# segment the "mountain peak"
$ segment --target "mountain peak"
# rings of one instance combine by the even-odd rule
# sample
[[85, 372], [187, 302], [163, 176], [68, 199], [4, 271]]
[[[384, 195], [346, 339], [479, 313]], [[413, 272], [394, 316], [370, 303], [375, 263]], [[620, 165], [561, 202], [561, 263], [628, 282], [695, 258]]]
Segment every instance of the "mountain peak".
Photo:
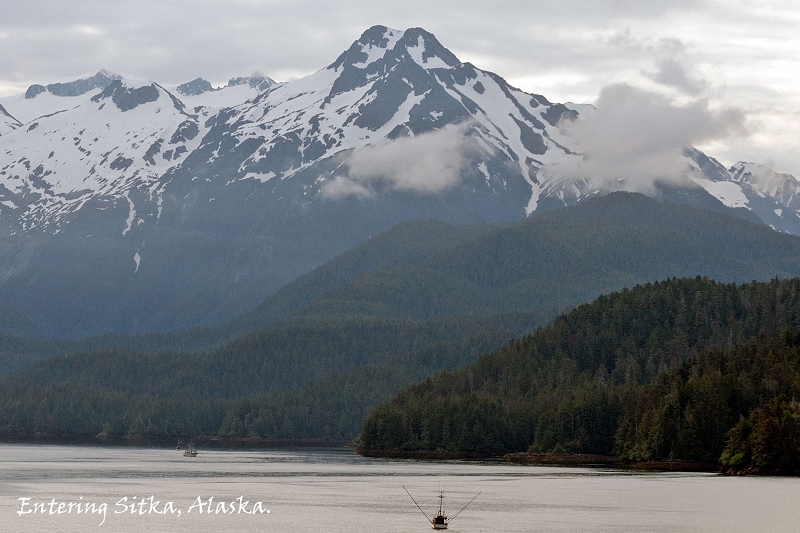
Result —
[[129, 111], [141, 105], [157, 101], [163, 92], [171, 98], [173, 104], [178, 110], [182, 111], [184, 106], [181, 102], [168, 93], [154, 82], [140, 82], [129, 80], [118, 79], [113, 81], [100, 93], [92, 97], [91, 101], [95, 103], [110, 99], [119, 110], [124, 112]]
[[274, 80], [257, 71], [248, 77], [234, 77], [229, 80], [226, 86], [231, 87], [239, 85], [247, 85], [259, 91], [263, 91], [277, 83]]
[[415, 27], [405, 31], [398, 45], [403, 46], [406, 50], [416, 62], [425, 68], [448, 68], [460, 64], [459, 59], [451, 52], [440, 43], [434, 35], [419, 27]]
[[376, 47], [385, 48], [389, 47], [389, 44], [396, 41], [401, 36], [403, 32], [380, 25], [374, 25], [363, 32], [359, 39], [356, 42], [363, 45], [368, 45]]
[[448, 69], [461, 63], [458, 58], [438, 42], [434, 35], [420, 28], [412, 28], [401, 32], [382, 26], [373, 26], [366, 31], [343, 53], [326, 69], [338, 73], [338, 77], [332, 87], [329, 98], [345, 93], [367, 84], [393, 71], [404, 70], [407, 74], [416, 71], [415, 76], [427, 77], [423, 72], [435, 69]]
[[746, 185], [759, 192], [761, 197], [774, 199], [777, 203], [774, 207], [773, 212], [780, 217], [783, 215], [783, 209], [793, 219], [800, 207], [800, 198], [798, 194], [800, 190], [800, 180], [790, 174], [776, 172], [767, 166], [754, 163], [739, 162], [731, 167], [730, 172], [731, 179], [735, 182]]
[[202, 78], [197, 78], [189, 82], [182, 84], [177, 87], [177, 91], [184, 96], [193, 96], [202, 94], [202, 93], [214, 90], [210, 82]]
[[254, 72], [250, 77], [237, 77], [231, 78], [225, 86], [215, 88], [208, 80], [199, 77], [189, 82], [179, 85], [176, 89], [179, 94], [183, 96], [197, 96], [206, 93], [220, 91], [227, 87], [246, 85], [260, 92], [265, 90], [277, 83], [270, 78], [258, 72]]
[[457, 57], [440, 43], [434, 35], [421, 28], [416, 27], [401, 31], [388, 28], [384, 26], [373, 26], [364, 32], [328, 69], [335, 70], [353, 68], [370, 72], [383, 72], [405, 59], [410, 59], [426, 69], [437, 68], [449, 68], [460, 63]]
[[112, 81], [121, 79], [120, 76], [107, 70], [102, 69], [93, 76], [63, 83], [52, 83], [46, 86], [35, 84], [30, 86], [25, 94], [25, 99], [32, 99], [42, 93], [47, 92], [53, 95], [63, 97], [68, 97], [79, 96], [95, 89], [107, 87]]
[[386, 51], [391, 48], [400, 38], [401, 32], [382, 26], [375, 25], [363, 32], [359, 39], [354, 42], [348, 49], [339, 56], [335, 62], [327, 68], [331, 70], [336, 70], [350, 66], [356, 67], [362, 69], [372, 64], [377, 60], [383, 58]]

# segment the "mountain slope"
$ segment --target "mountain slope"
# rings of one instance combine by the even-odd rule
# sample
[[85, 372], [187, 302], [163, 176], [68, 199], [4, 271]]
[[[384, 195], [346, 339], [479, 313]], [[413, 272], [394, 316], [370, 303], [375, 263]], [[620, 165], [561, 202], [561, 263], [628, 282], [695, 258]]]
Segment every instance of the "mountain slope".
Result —
[[10, 144], [5, 156], [14, 161], [3, 167], [3, 200], [14, 205], [12, 213], [3, 212], [4, 218], [19, 221], [22, 230], [59, 226], [64, 218], [80, 210], [86, 203], [119, 200], [129, 204], [129, 215], [121, 229], [123, 237], [138, 220], [132, 196], [142, 195], [155, 197], [155, 204], [159, 203], [158, 190], [160, 176], [200, 143], [202, 117], [186, 113], [183, 104], [154, 83], [114, 80], [102, 91], [75, 108], [52, 116], [43, 117], [28, 124], [23, 132], [27, 141], [23, 144], [12, 143], [16, 138], [9, 134]]
[[[632, 285], [674, 277], [702, 275], [729, 282], [800, 276], [800, 239], [723, 214], [653, 200], [637, 194], [616, 193], [561, 210], [540, 213], [515, 225], [454, 226], [440, 221], [409, 221], [352, 248], [289, 284], [226, 325], [174, 333], [92, 338], [51, 347], [54, 354], [119, 348], [141, 351], [181, 351], [208, 350], [266, 326], [308, 319], [358, 317], [383, 319], [418, 320], [458, 315], [482, 315], [523, 311], [545, 318], [606, 293]], [[45, 353], [32, 347], [30, 361]]]
[[[297, 280], [227, 327], [173, 336], [177, 339], [208, 337], [209, 346], [260, 325], [262, 329], [204, 353], [138, 354], [95, 343], [99, 351], [43, 361], [5, 379], [14, 385], [3, 402], [9, 413], [21, 398], [29, 398], [27, 414], [9, 415], [9, 431], [67, 431], [70, 420], [77, 424], [70, 432], [99, 431], [106, 422], [121, 433], [171, 434], [167, 423], [194, 396], [198, 406], [195, 422], [204, 431], [236, 436], [295, 437], [355, 436], [359, 416], [405, 384], [471, 361], [482, 350], [491, 350], [514, 334], [530, 331], [564, 309], [624, 286], [675, 276], [713, 275], [726, 280], [761, 280], [800, 275], [800, 239], [720, 213], [655, 201], [638, 194], [616, 193], [561, 210], [542, 213], [514, 225], [459, 228], [437, 221], [408, 222], [360, 245]], [[64, 419], [43, 415], [48, 404], [39, 398], [59, 398], [66, 404], [88, 409], [82, 418], [77, 407], [60, 411]], [[106, 400], [115, 406], [113, 418], [103, 419]], [[336, 423], [325, 423], [322, 414], [338, 413]], [[39, 419], [49, 419], [47, 428], [33, 424]], [[690, 280], [683, 282], [689, 294], [695, 282]], [[143, 336], [141, 346], [147, 346], [151, 336]], [[144, 427], [130, 425], [141, 417]], [[704, 314], [693, 317], [704, 324]]]
[[755, 225], [727, 215], [653, 200], [638, 194], [616, 193], [586, 201], [577, 206], [538, 214], [523, 222], [511, 226], [486, 230], [429, 256], [423, 261], [388, 266], [327, 291], [296, 313], [312, 316], [340, 312], [345, 309], [370, 315], [402, 317], [419, 319], [447, 315], [494, 313], [521, 310], [563, 310], [590, 300], [598, 295], [633, 285], [672, 277], [705, 276], [725, 282], [742, 282], [800, 275], [800, 238], [775, 232], [762, 225]]
[[0, 104], [0, 135], [6, 134], [20, 127], [22, 124], [14, 117]]
[[0, 98], [0, 103], [22, 124], [26, 124], [38, 118], [62, 112], [76, 107], [101, 91], [115, 80], [122, 79], [119, 75], [102, 70], [92, 76], [65, 82], [52, 83], [45, 86], [38, 84], [31, 85], [25, 93], [8, 97]]
[[[258, 76], [233, 80], [218, 91], [199, 78], [171, 91], [154, 82], [129, 80], [105, 73], [71, 83], [31, 87], [31, 98], [3, 99], [4, 106], [19, 122], [8, 121], [0, 140], [0, 301], [18, 308], [51, 337], [76, 337], [106, 332], [172, 331], [190, 327], [221, 325], [253, 307], [286, 284], [347, 249], [403, 221], [434, 218], [455, 224], [504, 223], [522, 220], [533, 213], [573, 205], [613, 188], [608, 180], [567, 178], [547, 170], [573, 164], [585, 157], [558, 123], [579, 120], [593, 112], [591, 106], [555, 103], [512, 87], [502, 77], [461, 61], [423, 28], [398, 31], [377, 25], [369, 29], [329, 66], [296, 82], [280, 83]], [[685, 154], [686, 176], [676, 184], [656, 186], [654, 196], [728, 212], [789, 232], [800, 233], [800, 219], [793, 203], [794, 177], [769, 178], [767, 170], [745, 165], [729, 169], [689, 146]], [[54, 113], [35, 115], [33, 104]], [[21, 117], [12, 104], [32, 116]]]

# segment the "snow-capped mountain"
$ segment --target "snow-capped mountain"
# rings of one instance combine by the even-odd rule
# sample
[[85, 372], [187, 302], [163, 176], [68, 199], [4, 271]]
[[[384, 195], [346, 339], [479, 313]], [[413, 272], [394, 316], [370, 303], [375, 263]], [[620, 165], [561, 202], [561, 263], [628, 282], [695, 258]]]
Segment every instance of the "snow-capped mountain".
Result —
[[15, 119], [24, 124], [41, 117], [61, 112], [75, 107], [101, 91], [114, 80], [122, 78], [118, 75], [102, 69], [95, 75], [70, 81], [49, 84], [45, 86], [37, 84], [30, 86], [25, 93], [8, 97], [0, 98], [0, 103]]
[[210, 82], [202, 78], [198, 78], [169, 90], [178, 97], [190, 108], [201, 106], [220, 109], [226, 107], [233, 107], [252, 99], [265, 90], [274, 85], [276, 81], [257, 73], [247, 77], [238, 77], [230, 79], [226, 85], [222, 87], [214, 88]]
[[54, 96], [63, 97], [75, 97], [83, 95], [96, 89], [103, 89], [109, 85], [112, 81], [120, 79], [120, 76], [106, 70], [102, 70], [93, 76], [72, 81], [66, 82], [52, 83], [45, 86], [37, 84], [31, 85], [25, 93], [25, 99], [32, 100], [41, 94], [48, 93]]
[[[0, 200], [6, 206], [13, 204], [14, 214], [23, 229], [55, 227], [69, 214], [78, 210], [87, 202], [93, 199], [123, 196], [127, 198], [132, 190], [156, 197], [159, 179], [168, 168], [177, 164], [199, 145], [203, 123], [207, 116], [186, 113], [185, 105], [155, 83], [115, 80], [104, 89], [73, 109], [34, 120], [9, 136], [4, 154], [9, 162], [2, 167], [2, 186]], [[24, 142], [14, 142], [22, 136]]]
[[797, 196], [800, 191], [800, 185], [795, 177], [789, 174], [778, 173], [762, 165], [751, 163], [739, 162], [729, 169], [733, 182], [738, 183], [748, 198], [748, 206], [758, 215], [761, 220], [779, 230], [797, 234], [797, 226], [790, 222], [795, 222], [800, 213], [800, 201]]
[[[570, 153], [564, 145], [567, 141], [554, 125], [563, 113], [574, 112], [563, 106], [554, 106], [541, 96], [528, 94], [510, 87], [502, 78], [462, 63], [430, 34], [418, 28], [400, 32], [376, 26], [368, 31], [330, 66], [302, 80], [273, 87], [252, 102], [219, 114], [199, 152], [203, 154], [202, 165], [213, 169], [222, 161], [227, 182], [249, 179], [265, 181], [275, 178], [287, 179], [320, 165], [315, 181], [302, 191], [305, 196], [323, 196], [332, 179], [347, 179], [339, 165], [347, 165], [342, 155], [369, 146], [379, 146], [400, 138], [421, 136], [459, 125], [465, 142], [463, 174], [480, 179], [488, 192], [522, 185], [530, 190], [517, 217], [535, 210], [537, 204], [536, 167]], [[244, 149], [233, 151], [225, 147], [232, 139]], [[509, 166], [519, 184], [508, 185]], [[336, 171], [324, 164], [334, 159]]]
[[[172, 328], [220, 322], [246, 309], [294, 277], [360, 241], [402, 220], [434, 217], [456, 222], [513, 221], [539, 210], [569, 205], [606, 189], [591, 179], [568, 179], [546, 170], [583, 158], [570, 136], [557, 126], [562, 119], [579, 120], [592, 106], [550, 103], [545, 97], [520, 91], [495, 74], [463, 62], [420, 27], [398, 32], [378, 25], [368, 30], [329, 66], [297, 82], [277, 83], [265, 77], [236, 78], [216, 90], [202, 77], [171, 89], [154, 82], [124, 79], [101, 70], [94, 81], [33, 87], [24, 96], [1, 99], [7, 111], [0, 116], [0, 247], [0, 303], [12, 303], [56, 335]], [[725, 210], [800, 235], [800, 221], [794, 199], [797, 179], [742, 162], [729, 170], [701, 152], [686, 148], [686, 180], [656, 192], [665, 197]]]

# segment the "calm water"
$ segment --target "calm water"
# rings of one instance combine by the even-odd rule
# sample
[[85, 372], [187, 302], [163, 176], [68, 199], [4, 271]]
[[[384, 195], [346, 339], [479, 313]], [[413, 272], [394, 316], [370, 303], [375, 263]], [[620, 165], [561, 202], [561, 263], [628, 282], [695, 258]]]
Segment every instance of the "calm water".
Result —
[[[401, 487], [406, 486], [425, 510], [435, 511], [439, 489], [444, 490], [446, 510], [452, 515], [478, 492], [483, 492], [449, 527], [452, 532], [800, 532], [800, 478], [731, 478], [705, 474], [634, 474], [616, 471], [522, 466], [489, 463], [396, 461], [364, 459], [344, 450], [306, 451], [202, 451], [197, 458], [185, 458], [175, 450], [68, 446], [0, 445], [0, 530], [15, 532], [298, 532], [423, 532], [432, 530]], [[207, 513], [210, 498], [212, 511], [227, 509], [228, 513]]]

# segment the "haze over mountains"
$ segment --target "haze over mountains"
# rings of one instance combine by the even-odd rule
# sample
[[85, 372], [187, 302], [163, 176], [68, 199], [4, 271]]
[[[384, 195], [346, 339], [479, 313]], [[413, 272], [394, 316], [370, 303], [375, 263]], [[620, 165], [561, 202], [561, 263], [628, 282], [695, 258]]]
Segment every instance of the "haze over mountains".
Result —
[[[25, 95], [0, 100], [0, 303], [17, 308], [50, 336], [74, 337], [98, 333], [167, 330], [222, 323], [257, 305], [288, 282], [348, 248], [403, 221], [432, 217], [452, 223], [513, 222], [540, 211], [563, 207], [612, 190], [642, 190], [641, 183], [615, 175], [581, 173], [591, 158], [568, 125], [588, 122], [596, 111], [589, 105], [557, 104], [509, 86], [500, 76], [461, 62], [429, 33], [416, 27], [402, 32], [375, 25], [325, 69], [297, 81], [280, 84], [260, 75], [236, 79], [216, 90], [200, 78], [170, 90], [153, 81], [127, 80], [106, 71], [76, 82], [32, 86]], [[728, 168], [688, 145], [670, 156], [681, 165], [678, 175], [650, 174], [646, 194], [732, 214], [800, 235], [796, 179], [747, 162]]]

